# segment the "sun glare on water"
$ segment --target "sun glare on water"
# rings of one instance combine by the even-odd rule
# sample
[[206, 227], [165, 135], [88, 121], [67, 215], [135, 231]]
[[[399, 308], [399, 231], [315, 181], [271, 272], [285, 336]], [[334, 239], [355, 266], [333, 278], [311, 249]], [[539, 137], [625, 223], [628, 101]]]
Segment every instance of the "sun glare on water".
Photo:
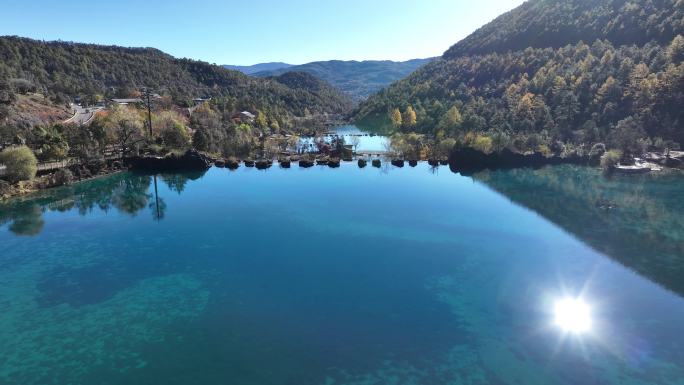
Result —
[[591, 308], [582, 299], [566, 298], [560, 300], [555, 303], [554, 311], [555, 325], [565, 332], [579, 335], [580, 334], [584, 334], [590, 331], [592, 326], [591, 315]]

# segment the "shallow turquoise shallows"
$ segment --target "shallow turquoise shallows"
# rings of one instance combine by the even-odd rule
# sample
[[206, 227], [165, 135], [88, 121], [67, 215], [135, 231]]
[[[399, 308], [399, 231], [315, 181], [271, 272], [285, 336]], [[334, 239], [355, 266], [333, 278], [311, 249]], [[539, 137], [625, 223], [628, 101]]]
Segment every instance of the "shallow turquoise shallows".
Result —
[[95, 384], [367, 385], [519, 384], [684, 384], [684, 175], [675, 173], [657, 176], [603, 177], [599, 170], [566, 166], [502, 171], [483, 171], [467, 177], [451, 172], [448, 167], [360, 168], [349, 162], [339, 168], [210, 170], [204, 174], [143, 175], [126, 172], [0, 205], [0, 385]]

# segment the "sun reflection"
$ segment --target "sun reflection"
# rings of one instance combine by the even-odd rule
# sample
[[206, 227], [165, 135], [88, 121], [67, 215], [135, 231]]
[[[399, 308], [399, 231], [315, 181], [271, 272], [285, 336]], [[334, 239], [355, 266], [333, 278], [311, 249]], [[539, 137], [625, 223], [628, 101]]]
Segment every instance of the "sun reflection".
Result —
[[555, 325], [567, 333], [571, 333], [577, 335], [584, 334], [590, 332], [592, 325], [591, 310], [588, 304], [579, 298], [565, 298], [557, 301], [554, 308], [554, 317]]

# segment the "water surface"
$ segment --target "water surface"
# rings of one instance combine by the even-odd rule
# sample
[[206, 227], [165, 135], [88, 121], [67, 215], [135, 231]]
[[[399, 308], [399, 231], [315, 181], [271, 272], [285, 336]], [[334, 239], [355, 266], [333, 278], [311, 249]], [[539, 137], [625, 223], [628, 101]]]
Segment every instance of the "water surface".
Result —
[[[147, 175], [124, 173], [14, 201], [0, 207], [0, 384], [300, 384], [683, 384], [684, 371], [684, 302], [681, 297], [684, 227], [683, 177], [679, 174], [657, 177], [604, 179], [598, 170], [570, 167], [484, 172], [467, 177], [421, 164], [415, 168], [359, 168], [347, 162], [340, 168], [211, 170], [204, 174]], [[554, 306], [561, 298], [582, 296], [591, 308], [592, 328], [585, 334], [568, 333], [554, 325]]]

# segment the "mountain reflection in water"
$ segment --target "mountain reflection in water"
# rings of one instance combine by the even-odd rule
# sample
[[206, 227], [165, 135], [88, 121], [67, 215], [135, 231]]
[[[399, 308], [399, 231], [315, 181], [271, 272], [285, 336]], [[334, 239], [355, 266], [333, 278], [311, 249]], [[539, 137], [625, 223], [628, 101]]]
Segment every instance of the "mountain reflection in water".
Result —
[[[678, 172], [651, 175], [606, 177], [598, 169], [576, 166], [551, 166], [538, 169], [486, 170], [471, 174], [473, 180], [484, 184], [518, 204], [531, 209], [577, 237], [590, 246], [666, 288], [684, 296], [684, 220], [684, 177]], [[41, 232], [45, 223], [45, 212], [75, 210], [83, 216], [96, 209], [105, 212], [113, 210], [133, 216], [147, 210], [154, 220], [163, 220], [169, 208], [163, 197], [156, 194], [157, 176], [135, 173], [121, 173], [68, 187], [56, 189], [0, 205], [0, 225], [8, 224], [8, 231], [20, 236], [35, 236]], [[159, 174], [158, 182], [166, 185], [170, 191], [181, 195], [189, 182], [201, 179], [205, 172]], [[383, 169], [384, 173], [401, 170], [391, 167]]]
[[473, 179], [486, 185], [518, 204], [531, 209], [575, 236], [593, 248], [670, 290], [684, 296], [684, 207], [684, 177], [680, 172], [646, 175], [603, 176], [600, 170], [575, 166], [557, 166], [538, 169], [488, 170], [475, 173]]

